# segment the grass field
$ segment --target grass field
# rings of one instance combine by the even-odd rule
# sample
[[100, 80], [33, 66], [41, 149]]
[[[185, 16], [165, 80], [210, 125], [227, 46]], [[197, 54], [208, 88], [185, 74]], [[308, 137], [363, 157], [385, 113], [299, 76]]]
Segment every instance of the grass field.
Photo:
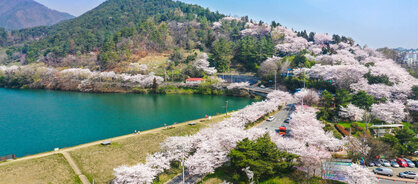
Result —
[[55, 154], [49, 156], [40, 158], [27, 160], [8, 164], [0, 166], [0, 184], [15, 184], [38, 183], [50, 183], [54, 184], [73, 183], [81, 183], [78, 177], [73, 171], [70, 166], [67, 162], [62, 154]]
[[[224, 119], [224, 116], [218, 116], [211, 121], [207, 120], [201, 120], [197, 122], [195, 126], [185, 125], [178, 126], [172, 129], [165, 129], [145, 134], [135, 136], [113, 142], [111, 146], [106, 146], [96, 145], [72, 151], [70, 153], [73, 158], [83, 173], [91, 182], [94, 178], [95, 183], [107, 183], [113, 179], [113, 169], [122, 165], [133, 165], [140, 162], [144, 162], [147, 155], [159, 150], [159, 144], [164, 141], [167, 137], [174, 136], [190, 135], [198, 132], [202, 128], [209, 126], [212, 122], [215, 123]], [[176, 169], [174, 172], [163, 175], [160, 178], [162, 184], [164, 180], [169, 180], [170, 176], [175, 176], [178, 171]]]

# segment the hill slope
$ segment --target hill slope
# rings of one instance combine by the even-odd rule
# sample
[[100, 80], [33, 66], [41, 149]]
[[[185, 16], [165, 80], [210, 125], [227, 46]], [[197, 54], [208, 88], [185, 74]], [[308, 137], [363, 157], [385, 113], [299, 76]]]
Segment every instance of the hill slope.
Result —
[[73, 16], [69, 14], [60, 12], [47, 8], [47, 7], [32, 0], [0, 0], [0, 27], [3, 27], [7, 29], [13, 30], [33, 27], [47, 25], [52, 25], [61, 21], [73, 18]]
[[142, 23], [152, 20], [152, 22], [158, 23], [172, 21], [184, 22], [198, 19], [203, 17], [211, 22], [219, 20], [222, 16], [218, 13], [211, 12], [207, 9], [195, 5], [191, 5], [171, 0], [108, 0], [92, 10], [76, 18], [56, 24], [52, 26], [47, 26], [20, 30], [11, 34], [8, 39], [8, 45], [12, 45], [16, 43], [25, 42], [29, 45], [25, 48], [17, 48], [18, 51], [23, 50], [28, 62], [36, 61], [42, 55], [46, 56], [49, 52], [58, 57], [64, 57], [69, 54], [86, 53], [93, 51], [98, 51], [105, 46], [106, 41], [112, 39], [114, 33], [123, 28], [128, 28], [137, 27]]

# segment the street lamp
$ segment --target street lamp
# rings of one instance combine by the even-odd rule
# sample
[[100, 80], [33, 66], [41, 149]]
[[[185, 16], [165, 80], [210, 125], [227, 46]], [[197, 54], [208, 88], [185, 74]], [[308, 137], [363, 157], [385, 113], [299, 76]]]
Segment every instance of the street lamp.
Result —
[[228, 115], [228, 103], [230, 102], [226, 101], [226, 115]]
[[185, 175], [184, 160], [184, 149], [182, 146], [182, 172], [183, 184], [185, 184]]

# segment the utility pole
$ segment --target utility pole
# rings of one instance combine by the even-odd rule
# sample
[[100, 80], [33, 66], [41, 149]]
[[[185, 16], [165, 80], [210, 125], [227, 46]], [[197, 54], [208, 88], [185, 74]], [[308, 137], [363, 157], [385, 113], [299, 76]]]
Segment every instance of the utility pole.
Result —
[[306, 88], [305, 75], [306, 75], [305, 72], [306, 72], [304, 68], [303, 71], [304, 69], [304, 87], [302, 88]]
[[185, 175], [184, 160], [184, 147], [182, 147], [182, 176], [183, 184], [185, 184]]
[[183, 157], [182, 164], [181, 164], [183, 168], [183, 184], [187, 184], [186, 183], [184, 180], [184, 148], [183, 150]]
[[226, 101], [226, 115], [228, 115], [228, 103], [230, 102]]
[[[303, 88], [304, 90], [306, 86], [305, 79], [305, 71], [303, 68], [304, 73], [303, 76], [303, 80], [304, 84]], [[304, 97], [302, 97], [302, 112], [304, 108]]]
[[277, 70], [275, 70], [275, 90], [277, 90]]

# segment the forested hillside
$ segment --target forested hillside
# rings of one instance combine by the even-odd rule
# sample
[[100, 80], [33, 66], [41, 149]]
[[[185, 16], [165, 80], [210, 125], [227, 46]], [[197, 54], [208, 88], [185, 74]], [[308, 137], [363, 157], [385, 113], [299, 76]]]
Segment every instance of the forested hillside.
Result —
[[[26, 29], [13, 32], [7, 35], [3, 32], [0, 42], [3, 46], [24, 42], [26, 44], [12, 47], [8, 50], [9, 59], [26, 63], [31, 63], [48, 56], [48, 61], [51, 60], [59, 62], [58, 58], [63, 57], [69, 54], [78, 55], [94, 51], [99, 51], [111, 40], [115, 41], [118, 36], [114, 36], [114, 33], [124, 28], [122, 37], [131, 36], [125, 34], [134, 34], [128, 31], [132, 28], [136, 29], [144, 26], [144, 24], [159, 24], [163, 22], [173, 21], [184, 22], [205, 18], [210, 22], [216, 21], [223, 16], [200, 7], [186, 4], [169, 0], [110, 0], [105, 2], [96, 8], [77, 18], [48, 27], [39, 27], [31, 29]], [[25, 58], [22, 62], [22, 54]]]
[[[166, 0], [109, 0], [92, 10], [77, 18], [48, 27], [40, 27], [15, 31], [10, 33], [0, 29], [0, 44], [7, 48], [8, 63], [17, 62], [24, 64], [43, 62], [52, 66], [83, 66], [93, 69], [110, 70], [122, 62], [132, 62], [152, 52], [171, 53], [176, 56], [171, 58], [176, 64], [186, 62], [184, 51], [196, 49], [210, 53], [211, 65], [215, 66], [220, 72], [229, 71], [231, 67], [243, 71], [257, 72], [262, 61], [276, 54], [274, 46], [281, 40], [280, 34], [275, 34], [270, 31], [281, 24], [274, 22], [270, 25], [260, 21], [255, 22], [247, 17], [237, 18], [227, 17], [217, 12], [212, 12], [199, 6]], [[298, 35], [311, 41], [315, 34], [302, 31]], [[81, 64], [81, 55], [87, 55], [91, 60], [89, 66]], [[335, 42], [348, 42], [353, 44], [352, 40], [335, 35]], [[77, 58], [68, 62], [68, 56]], [[92, 68], [92, 62], [98, 66]]]

